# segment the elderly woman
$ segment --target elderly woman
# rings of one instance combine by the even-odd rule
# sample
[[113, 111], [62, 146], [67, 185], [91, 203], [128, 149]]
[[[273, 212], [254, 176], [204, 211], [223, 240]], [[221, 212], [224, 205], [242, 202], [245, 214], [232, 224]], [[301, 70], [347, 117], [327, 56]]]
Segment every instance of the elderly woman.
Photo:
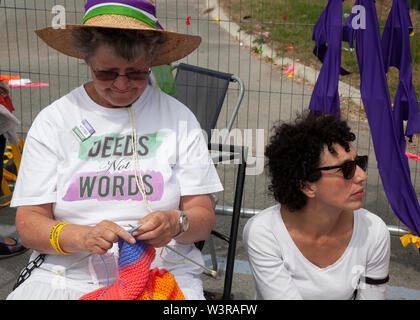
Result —
[[389, 233], [385, 224], [379, 217], [362, 208], [364, 193], [363, 183], [366, 179], [367, 157], [358, 155], [350, 143], [356, 139], [345, 121], [338, 121], [334, 115], [314, 115], [298, 117], [295, 123], [278, 125], [266, 149], [267, 165], [271, 180], [270, 188], [279, 204], [266, 209], [249, 220], [244, 229], [243, 236], [256, 286], [256, 299], [385, 299], [390, 253], [390, 244]]
[[[27, 136], [22, 162], [11, 206], [17, 207], [16, 226], [24, 245], [35, 250], [30, 259], [35, 259], [40, 253], [45, 254], [44, 262], [32, 271], [30, 277], [9, 295], [8, 299], [76, 299], [115, 280], [114, 274], [117, 264], [119, 238], [131, 243], [141, 240], [154, 247], [165, 247], [169, 242], [177, 251], [202, 264], [201, 254], [192, 243], [207, 238], [215, 222], [211, 193], [221, 191], [222, 187], [208, 153], [206, 141], [193, 114], [181, 103], [147, 84], [151, 67], [166, 64], [182, 58], [199, 46], [200, 37], [163, 31], [155, 16], [155, 7], [145, 0], [128, 0], [113, 2], [91, 0], [86, 3], [86, 12], [83, 25], [67, 25], [65, 29], [45, 28], [36, 32], [47, 44], [68, 55], [84, 59], [91, 70], [92, 81], [82, 85], [44, 109], [38, 114]], [[150, 267], [164, 268], [173, 274], [186, 299], [204, 299], [200, 277], [201, 269], [171, 251], [161, 249]], [[50, 241], [50, 233], [62, 222], [57, 242]], [[135, 232], [128, 232], [129, 226], [142, 225]], [[58, 274], [61, 280], [55, 281]]]

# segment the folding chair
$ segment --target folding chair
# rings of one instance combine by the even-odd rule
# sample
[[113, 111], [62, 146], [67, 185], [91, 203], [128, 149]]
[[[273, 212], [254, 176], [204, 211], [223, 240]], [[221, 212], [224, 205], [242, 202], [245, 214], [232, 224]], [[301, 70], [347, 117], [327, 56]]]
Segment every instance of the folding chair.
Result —
[[[224, 141], [219, 145], [210, 143], [212, 135], [212, 131], [216, 126], [230, 83], [233, 82], [238, 83], [239, 88], [238, 93], [234, 107], [227, 124], [227, 132], [230, 132], [237, 114], [244, 95], [244, 85], [241, 79], [232, 74], [220, 72], [196, 66], [181, 63], [172, 67], [176, 72], [175, 80], [176, 90], [174, 97], [187, 106], [195, 115], [204, 131], [206, 132], [210, 150], [220, 151], [213, 158], [215, 163], [223, 158], [223, 154], [230, 153], [229, 158], [236, 157], [242, 157], [238, 169], [238, 178], [235, 192], [234, 207], [234, 213], [232, 217], [230, 236], [227, 236], [214, 230], [212, 232], [213, 235], [229, 243], [225, 276], [225, 281], [222, 299], [231, 299], [231, 288], [237, 235], [245, 174], [246, 161], [243, 152], [243, 148], [223, 145], [228, 135], [225, 136]], [[210, 236], [208, 240], [211, 258], [214, 270], [218, 271], [217, 259], [213, 241]], [[217, 297], [215, 295], [205, 291], [206, 298], [208, 299]], [[201, 250], [204, 245], [204, 240], [195, 244]]]
[[239, 89], [236, 102], [227, 124], [226, 129], [230, 132], [237, 114], [244, 95], [244, 85], [241, 79], [233, 74], [225, 73], [187, 64], [181, 63], [178, 65], [174, 65], [173, 68], [176, 72], [175, 80], [176, 88], [176, 93], [174, 97], [187, 106], [194, 113], [202, 128], [207, 133], [208, 141], [210, 143], [212, 131], [216, 126], [230, 82], [238, 83]]
[[[239, 224], [245, 179], [245, 175], [247, 163], [247, 157], [248, 151], [247, 147], [230, 145], [216, 144], [209, 144], [209, 149], [219, 151], [218, 156], [215, 163], [227, 160], [240, 159], [238, 168], [233, 206], [233, 210], [229, 236], [227, 236], [214, 230], [212, 230], [211, 234], [225, 241], [229, 244], [228, 249], [224, 283], [223, 294], [220, 298], [217, 293], [213, 293], [205, 291], [204, 293], [207, 300], [214, 300], [219, 299], [228, 300], [232, 299], [231, 291], [234, 269], [234, 265], [236, 249], [236, 245], [239, 228]], [[211, 254], [214, 254], [214, 259], [216, 259], [214, 245], [210, 237], [209, 236], [210, 242]], [[213, 269], [217, 269], [217, 264], [213, 262]], [[228, 151], [228, 156], [226, 153]]]

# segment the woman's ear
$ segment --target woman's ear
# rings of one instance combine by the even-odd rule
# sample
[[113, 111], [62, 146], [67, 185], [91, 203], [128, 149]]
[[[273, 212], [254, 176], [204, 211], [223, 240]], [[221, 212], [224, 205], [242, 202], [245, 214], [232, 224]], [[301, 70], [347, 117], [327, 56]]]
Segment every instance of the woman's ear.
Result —
[[316, 188], [316, 183], [312, 182], [304, 181], [305, 182], [301, 182], [301, 191], [309, 198], [314, 198], [316, 194], [317, 186]]

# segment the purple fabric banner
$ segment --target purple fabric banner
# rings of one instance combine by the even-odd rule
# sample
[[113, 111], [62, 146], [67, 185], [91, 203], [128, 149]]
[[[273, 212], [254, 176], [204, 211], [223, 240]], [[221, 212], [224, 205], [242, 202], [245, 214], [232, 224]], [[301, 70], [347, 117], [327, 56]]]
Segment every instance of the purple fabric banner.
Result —
[[[313, 54], [324, 64], [326, 54], [329, 48], [329, 42], [335, 40], [330, 37], [332, 31], [333, 32], [340, 32], [341, 27], [337, 27], [342, 24], [338, 19], [334, 19], [333, 23], [338, 25], [336, 26], [331, 26], [331, 15], [337, 17], [342, 15], [342, 6], [339, 2], [335, 1], [330, 5], [329, 3], [320, 16], [320, 17], [315, 25], [312, 39], [315, 43]], [[340, 66], [340, 75], [347, 75], [352, 74]], [[341, 34], [337, 33], [337, 40]]]
[[[374, 0], [357, 0], [355, 4], [364, 6], [366, 17], [366, 28], [361, 28], [354, 30], [345, 29], [346, 39], [352, 41], [356, 36], [356, 51], [359, 65], [361, 80], [361, 94], [370, 128], [380, 176], [390, 205], [397, 217], [416, 235], [420, 235], [420, 207], [411, 181], [408, 160], [405, 154], [406, 141], [400, 133], [401, 123], [396, 123], [401, 120], [398, 116], [394, 118], [385, 71], [385, 66]], [[354, 13], [348, 19], [345, 25], [349, 29]], [[396, 48], [401, 50], [404, 48]]]
[[341, 70], [341, 56], [342, 34], [342, 1], [330, 0], [322, 13], [314, 28], [313, 39], [316, 43], [314, 53], [323, 63], [321, 70], [313, 91], [309, 107], [312, 112], [323, 112], [331, 114], [336, 114], [339, 118], [340, 112], [340, 106], [338, 90], [339, 75]]
[[411, 67], [412, 59], [410, 49], [410, 42], [409, 35], [413, 28], [409, 12], [409, 8], [406, 0], [394, 0], [382, 36], [382, 47], [384, 58], [385, 68], [385, 72], [388, 72], [390, 65], [399, 69], [399, 82], [394, 100], [394, 117], [398, 126], [399, 134], [404, 136], [403, 120], [408, 120], [405, 135], [411, 139], [413, 134], [419, 133], [420, 127], [420, 122], [419, 107], [415, 90], [412, 83], [412, 71]]

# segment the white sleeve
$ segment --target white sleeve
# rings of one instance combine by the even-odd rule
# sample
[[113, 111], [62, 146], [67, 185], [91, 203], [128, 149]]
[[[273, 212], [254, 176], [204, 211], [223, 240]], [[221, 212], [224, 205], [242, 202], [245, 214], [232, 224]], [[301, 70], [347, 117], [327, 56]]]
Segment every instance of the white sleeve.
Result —
[[252, 274], [255, 282], [257, 294], [257, 299], [270, 300], [301, 300], [302, 298], [294, 284], [289, 272], [286, 268], [275, 238], [269, 229], [262, 225], [249, 220], [244, 229], [243, 234], [243, 240], [247, 252]]
[[208, 145], [198, 122], [191, 112], [188, 121], [180, 121], [178, 131], [178, 141], [177, 162], [174, 169], [181, 191], [181, 195], [207, 194], [222, 191], [223, 189], [218, 175], [210, 156], [208, 149]]
[[[384, 222], [380, 220], [377, 226], [377, 229], [374, 236], [374, 240], [371, 244], [364, 277], [381, 282], [388, 277], [389, 273], [390, 249], [390, 234]], [[386, 297], [387, 283], [373, 284], [366, 283], [362, 277], [358, 290], [356, 300], [384, 300]]]
[[57, 202], [56, 201], [58, 153], [56, 150], [56, 129], [52, 123], [45, 121], [38, 115], [30, 129], [24, 145], [21, 163], [13, 196], [11, 206], [15, 207], [23, 205], [34, 205]]

